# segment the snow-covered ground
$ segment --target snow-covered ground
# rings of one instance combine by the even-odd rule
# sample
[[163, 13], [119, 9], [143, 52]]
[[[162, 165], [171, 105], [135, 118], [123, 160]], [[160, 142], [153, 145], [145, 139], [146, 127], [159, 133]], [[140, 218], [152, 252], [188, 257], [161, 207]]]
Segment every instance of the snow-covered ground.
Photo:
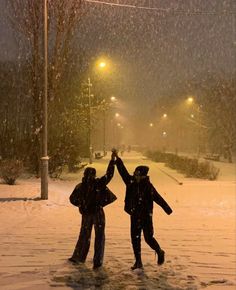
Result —
[[[140, 155], [132, 153], [126, 153], [123, 159], [131, 174], [137, 165], [146, 164], [150, 167], [150, 173], [151, 181], [173, 209], [173, 215], [167, 216], [162, 209], [155, 205], [154, 216], [155, 236], [166, 253], [166, 261], [164, 265], [157, 267], [155, 253], [142, 241], [142, 254], [145, 272], [131, 271], [130, 267], [133, 263], [133, 255], [130, 241], [129, 228], [129, 217], [123, 210], [125, 188], [117, 171], [109, 186], [119, 199], [105, 209], [106, 215], [106, 244], [104, 266], [101, 270], [92, 271], [93, 242], [85, 265], [74, 266], [67, 262], [67, 258], [71, 255], [77, 240], [81, 218], [77, 209], [69, 203], [68, 198], [76, 183], [80, 181], [82, 172], [65, 176], [66, 180], [49, 181], [49, 200], [43, 201], [37, 199], [40, 195], [40, 181], [35, 179], [19, 179], [16, 186], [0, 185], [0, 239], [1, 243], [0, 252], [0, 289], [7, 290], [30, 289], [49, 289], [57, 287], [61, 289], [133, 289], [190, 289], [216, 289], [221, 290], [236, 289], [236, 179], [235, 164], [216, 163], [222, 169], [218, 181], [210, 181], [195, 179], [189, 179], [159, 163], [155, 163], [145, 159]], [[108, 160], [104, 159], [94, 162], [99, 177], [104, 174]], [[184, 184], [179, 185], [169, 174]]]

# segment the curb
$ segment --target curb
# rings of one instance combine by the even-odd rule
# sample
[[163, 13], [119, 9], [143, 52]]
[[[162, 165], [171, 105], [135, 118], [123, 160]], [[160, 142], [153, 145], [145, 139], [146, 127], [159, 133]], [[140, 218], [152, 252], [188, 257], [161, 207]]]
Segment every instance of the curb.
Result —
[[166, 172], [158, 167], [158, 169], [169, 177], [175, 181], [180, 185], [183, 185], [183, 182], [180, 181], [176, 178]]

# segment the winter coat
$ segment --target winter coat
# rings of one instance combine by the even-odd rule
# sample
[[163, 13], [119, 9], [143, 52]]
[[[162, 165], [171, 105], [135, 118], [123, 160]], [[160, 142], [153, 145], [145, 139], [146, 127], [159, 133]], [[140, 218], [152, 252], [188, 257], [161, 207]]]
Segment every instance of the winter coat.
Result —
[[167, 214], [171, 214], [172, 210], [165, 200], [161, 196], [154, 187], [150, 181], [148, 176], [146, 176], [138, 183], [135, 181], [134, 176], [130, 175], [124, 165], [123, 161], [119, 158], [117, 158], [116, 164], [119, 172], [123, 180], [126, 185], [125, 206], [124, 208], [127, 213], [131, 215], [136, 215], [140, 216], [152, 214], [153, 210], [153, 201], [157, 203]]
[[113, 202], [117, 199], [116, 197], [109, 189], [106, 185], [110, 182], [114, 174], [114, 161], [111, 160], [108, 166], [106, 174], [103, 177], [94, 179], [94, 180], [88, 183], [83, 178], [81, 183], [77, 184], [70, 197], [70, 201], [73, 205], [79, 207], [80, 214], [94, 213], [103, 207]]

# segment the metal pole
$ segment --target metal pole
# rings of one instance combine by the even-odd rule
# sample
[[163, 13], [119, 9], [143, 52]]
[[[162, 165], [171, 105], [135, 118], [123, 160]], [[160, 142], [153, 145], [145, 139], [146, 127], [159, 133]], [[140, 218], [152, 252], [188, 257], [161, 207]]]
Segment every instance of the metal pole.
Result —
[[202, 121], [201, 117], [200, 106], [201, 105], [197, 104], [197, 115], [198, 121], [200, 125], [198, 129], [198, 135], [197, 133], [198, 143], [198, 147], [197, 156], [199, 159], [201, 152], [201, 139], [202, 135], [201, 132], [202, 128], [201, 125]]
[[104, 122], [103, 127], [103, 151], [105, 157], [106, 154], [106, 112], [104, 107], [104, 111], [103, 122]]
[[47, 105], [48, 83], [48, 40], [47, 35], [48, 25], [47, 21], [48, 15], [47, 4], [47, 0], [44, 0], [44, 92], [42, 110], [43, 110], [42, 123], [42, 147], [41, 168], [41, 199], [45, 199], [44, 200], [48, 199], [48, 160], [49, 158], [47, 152]]
[[88, 90], [89, 106], [89, 161], [90, 165], [93, 161], [92, 145], [91, 140], [91, 89], [90, 89], [92, 85], [89, 77], [88, 79]]

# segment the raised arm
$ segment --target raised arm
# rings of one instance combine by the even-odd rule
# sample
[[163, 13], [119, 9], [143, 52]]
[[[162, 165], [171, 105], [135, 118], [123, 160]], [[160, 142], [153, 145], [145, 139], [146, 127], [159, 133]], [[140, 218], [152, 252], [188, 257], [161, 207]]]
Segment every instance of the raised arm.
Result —
[[115, 160], [113, 159], [111, 159], [108, 165], [107, 170], [105, 175], [100, 178], [99, 177], [99, 182], [100, 186], [105, 186], [109, 183], [112, 178], [114, 174], [114, 170]]
[[151, 191], [154, 202], [156, 202], [169, 216], [172, 212], [172, 211], [171, 207], [168, 204], [157, 191], [154, 187], [155, 186], [151, 185]]
[[127, 185], [129, 184], [131, 179], [131, 175], [128, 172], [122, 160], [117, 155], [116, 163], [118, 171], [122, 178], [125, 184]]

